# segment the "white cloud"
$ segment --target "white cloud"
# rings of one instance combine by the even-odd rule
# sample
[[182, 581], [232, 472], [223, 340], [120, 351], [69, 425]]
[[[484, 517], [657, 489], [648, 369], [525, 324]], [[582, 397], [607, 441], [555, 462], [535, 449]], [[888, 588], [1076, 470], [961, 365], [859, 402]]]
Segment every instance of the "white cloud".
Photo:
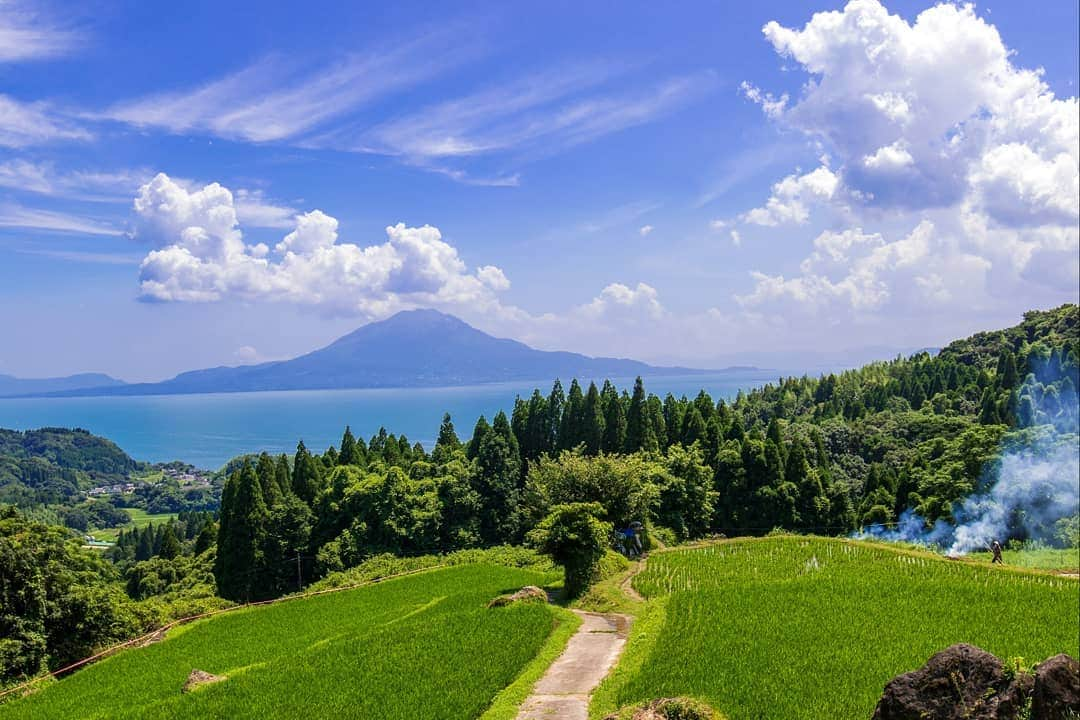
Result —
[[735, 247], [741, 246], [742, 239], [741, 235], [737, 229], [732, 229], [730, 232], [730, 236], [732, 243]]
[[1077, 170], [1077, 160], [1067, 152], [1060, 152], [1053, 156], [1041, 155], [1024, 143], [1008, 143], [988, 149], [972, 172], [971, 179], [975, 192], [987, 214], [1003, 225], [1018, 227], [1041, 225], [1075, 226], [1080, 218], [1080, 175]]
[[774, 97], [771, 93], [764, 92], [757, 87], [747, 81], [743, 81], [740, 85], [741, 92], [750, 100], [755, 103], [760, 105], [767, 116], [771, 118], [777, 118], [782, 115], [790, 99], [787, 93], [782, 94], [779, 98]]
[[38, 102], [25, 103], [6, 95], [0, 94], [0, 147], [21, 148], [57, 141], [74, 140], [87, 140], [92, 137], [89, 132], [57, 117], [46, 103]]
[[236, 349], [233, 354], [234, 359], [242, 365], [248, 365], [255, 364], [262, 361], [262, 356], [255, 347], [249, 345], [245, 345]]
[[[981, 205], [992, 215], [1003, 200], [1009, 206], [1033, 203], [1038, 221], [1076, 223], [1076, 214], [1045, 213], [1047, 202], [1056, 207], [1076, 208], [1080, 155], [1080, 110], [1076, 98], [1057, 99], [1038, 72], [1017, 67], [996, 28], [977, 16], [972, 5], [939, 4], [919, 14], [911, 25], [898, 15], [892, 15], [876, 0], [852, 0], [843, 10], [817, 13], [802, 29], [784, 27], [773, 21], [764, 26], [764, 35], [781, 55], [792, 59], [813, 76], [796, 102], [769, 115], [823, 143], [839, 160], [844, 184], [876, 206], [918, 209], [956, 205], [966, 198]], [[1021, 158], [1040, 170], [1006, 178], [995, 175], [996, 160]], [[978, 181], [989, 176], [1004, 180], [988, 188]]]
[[837, 193], [840, 178], [824, 165], [804, 175], [789, 175], [772, 187], [772, 194], [763, 207], [751, 209], [741, 217], [747, 223], [768, 226], [774, 226], [782, 224], [804, 224], [809, 218], [810, 210], [813, 205], [831, 200]]
[[443, 240], [437, 227], [408, 227], [401, 223], [386, 228], [386, 242], [365, 246], [339, 241], [337, 220], [317, 209], [297, 216], [292, 230], [276, 245], [273, 256], [264, 244], [248, 244], [243, 238], [232, 192], [216, 183], [190, 191], [161, 173], [141, 189], [134, 205], [136, 219], [134, 237], [157, 246], [144, 259], [139, 272], [143, 299], [167, 302], [208, 302], [232, 298], [296, 303], [324, 311], [374, 318], [408, 307], [435, 306], [460, 310], [475, 310], [497, 305], [497, 293], [507, 289], [510, 283], [499, 268], [486, 264], [471, 274], [455, 248]]
[[506, 290], [510, 288], [510, 282], [501, 269], [495, 266], [489, 265], [478, 267], [476, 275], [479, 280], [493, 290], [499, 292]]
[[236, 211], [239, 222], [248, 226], [284, 229], [293, 227], [299, 211], [291, 206], [278, 204], [265, 197], [264, 193], [258, 190], [252, 191], [240, 189], [236, 192], [235, 199]]
[[874, 153], [863, 158], [863, 166], [869, 169], [884, 172], [894, 172], [902, 170], [914, 164], [914, 160], [907, 148], [907, 143], [901, 139], [891, 144], [877, 149]]
[[363, 54], [350, 54], [333, 63], [312, 69], [277, 57], [261, 60], [235, 73], [187, 91], [162, 93], [118, 104], [105, 111], [101, 116], [138, 126], [160, 127], [175, 133], [203, 132], [226, 138], [258, 142], [288, 141], [297, 139], [377, 99], [398, 92], [451, 69], [476, 50], [453, 45], [451, 32], [427, 34], [410, 41], [390, 44]]
[[485, 155], [511, 150], [550, 153], [637, 125], [647, 123], [691, 101], [712, 86], [712, 75], [704, 74], [672, 78], [635, 92], [605, 90], [600, 87], [625, 69], [596, 63], [565, 67], [519, 78], [506, 84], [426, 107], [412, 114], [390, 120], [351, 138], [338, 132], [316, 141], [358, 150], [400, 156], [416, 164], [426, 165], [436, 161]]
[[612, 283], [605, 287], [597, 297], [590, 303], [581, 307], [579, 311], [582, 315], [595, 319], [603, 317], [608, 318], [614, 315], [632, 316], [640, 319], [643, 316], [657, 318], [663, 314], [663, 307], [659, 301], [656, 289], [645, 283], [638, 283], [635, 289], [621, 283]]
[[122, 235], [121, 231], [100, 220], [66, 213], [30, 208], [12, 203], [0, 205], [0, 227], [19, 228], [64, 233], [108, 236], [113, 235]]
[[[791, 174], [776, 183], [766, 204], [742, 214], [741, 221], [759, 225], [812, 224], [818, 233], [797, 272], [755, 271], [752, 288], [736, 297], [746, 321], [799, 334], [834, 328], [836, 337], [866, 326], [903, 336], [925, 335], [927, 313], [968, 332], [975, 317], [1015, 318], [1025, 309], [1076, 300], [1080, 269], [1080, 107], [1076, 98], [1058, 99], [1037, 72], [1020, 68], [995, 28], [976, 15], [972, 5], [939, 4], [919, 14], [912, 23], [887, 11], [877, 0], [852, 0], [842, 10], [817, 13], [800, 29], [769, 22], [762, 31], [777, 52], [809, 75], [798, 96], [783, 102], [746, 83], [744, 93], [785, 129], [798, 131], [816, 151], [828, 157], [809, 175]], [[787, 231], [779, 240], [792, 244], [801, 240]]]
[[814, 241], [815, 250], [801, 265], [802, 274], [793, 278], [754, 272], [755, 286], [751, 292], [736, 299], [745, 307], [778, 314], [827, 315], [834, 322], [863, 313], [876, 312], [903, 315], [918, 307], [925, 308], [959, 299], [972, 304], [985, 303], [987, 277], [992, 265], [988, 260], [960, 250], [949, 238], [942, 237], [931, 222], [924, 221], [900, 239], [888, 243], [879, 233], [865, 234], [859, 229], [821, 233]]
[[141, 258], [135, 255], [123, 253], [111, 253], [76, 250], [61, 250], [41, 248], [20, 248], [15, 251], [24, 254], [48, 257], [70, 262], [112, 265], [128, 265], [137, 266]]
[[26, 3], [7, 0], [0, 3], [0, 62], [13, 62], [45, 59], [65, 54], [82, 42], [79, 36], [76, 32], [59, 27], [54, 21], [29, 8]]
[[154, 174], [150, 171], [142, 169], [111, 171], [60, 171], [50, 162], [37, 163], [19, 159], [15, 159], [0, 164], [0, 187], [36, 194], [80, 200], [112, 202], [122, 198], [124, 202], [130, 201], [131, 195]]
[[655, 228], [651, 225], [648, 224], [641, 227], [638, 232], [640, 236], [645, 237], [652, 233]]

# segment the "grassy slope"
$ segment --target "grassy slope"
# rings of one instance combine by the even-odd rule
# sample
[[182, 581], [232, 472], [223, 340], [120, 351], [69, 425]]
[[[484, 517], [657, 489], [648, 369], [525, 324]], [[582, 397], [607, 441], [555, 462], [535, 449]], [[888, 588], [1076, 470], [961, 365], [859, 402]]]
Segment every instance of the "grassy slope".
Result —
[[[491, 597], [529, 584], [543, 584], [551, 575], [493, 566], [463, 566], [426, 572], [364, 588], [240, 611], [180, 628], [162, 643], [120, 653], [27, 697], [0, 707], [0, 718], [140, 718], [149, 717], [290, 719], [316, 717], [475, 719], [536, 655], [554, 628], [552, 608], [532, 603], [490, 610], [484, 606]], [[193, 668], [228, 676], [230, 680], [183, 695], [178, 691]]]
[[637, 620], [620, 667], [598, 690], [590, 712], [594, 717], [631, 702], [672, 695], [691, 695], [707, 700], [733, 718], [827, 719], [870, 716], [885, 683], [895, 675], [919, 667], [933, 653], [955, 642], [970, 642], [1005, 658], [1023, 657], [1028, 665], [1060, 652], [1078, 653], [1080, 588], [1075, 580], [940, 558], [927, 554], [850, 541], [786, 537], [732, 541], [704, 548], [653, 554], [633, 585], [650, 600]]

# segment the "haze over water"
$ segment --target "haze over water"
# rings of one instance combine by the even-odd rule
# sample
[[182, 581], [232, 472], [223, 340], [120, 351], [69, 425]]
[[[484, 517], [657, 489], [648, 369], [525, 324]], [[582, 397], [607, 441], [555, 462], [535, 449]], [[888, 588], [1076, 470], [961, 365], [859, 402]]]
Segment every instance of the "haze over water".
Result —
[[[293, 453], [300, 438], [313, 451], [322, 452], [331, 444], [337, 446], [347, 423], [357, 436], [367, 440], [383, 426], [429, 448], [434, 444], [443, 413], [450, 412], [460, 438], [467, 439], [481, 413], [491, 419], [500, 409], [510, 413], [516, 396], [528, 397], [537, 386], [545, 396], [550, 392], [551, 381], [431, 388], [332, 390], [110, 397], [0, 399], [0, 427], [23, 430], [47, 426], [78, 427], [111, 439], [135, 459], [153, 462], [180, 460], [205, 469], [217, 469], [235, 455], [251, 452]], [[774, 370], [646, 379], [646, 390], [662, 397], [668, 393], [693, 397], [703, 388], [715, 399], [733, 399], [739, 390], [757, 387], [777, 378]], [[613, 379], [619, 389], [632, 389], [633, 378]], [[564, 392], [569, 390], [569, 381], [564, 381]]]

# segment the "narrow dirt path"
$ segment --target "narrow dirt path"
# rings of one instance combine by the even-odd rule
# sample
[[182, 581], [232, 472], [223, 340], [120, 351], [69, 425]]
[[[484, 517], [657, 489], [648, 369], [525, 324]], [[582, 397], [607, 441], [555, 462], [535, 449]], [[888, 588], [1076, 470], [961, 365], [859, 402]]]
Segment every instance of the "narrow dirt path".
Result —
[[522, 705], [516, 720], [587, 720], [589, 700], [593, 691], [616, 663], [625, 645], [631, 621], [629, 616], [611, 613], [595, 613], [573, 610], [582, 620], [582, 624], [571, 638], [564, 651], [552, 664], [534, 687], [531, 694]]
[[634, 578], [645, 569], [645, 565], [647, 560], [647, 556], [643, 556], [642, 558], [636, 561], [632, 570], [620, 584], [620, 588], [622, 592], [636, 602], [644, 602], [645, 598], [638, 593], [632, 584]]

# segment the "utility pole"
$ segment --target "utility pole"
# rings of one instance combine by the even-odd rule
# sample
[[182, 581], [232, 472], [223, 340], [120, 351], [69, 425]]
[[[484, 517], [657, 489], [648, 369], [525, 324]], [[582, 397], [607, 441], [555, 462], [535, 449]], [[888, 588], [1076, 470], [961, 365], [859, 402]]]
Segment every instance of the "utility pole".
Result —
[[301, 551], [297, 550], [296, 560], [297, 566], [297, 570], [298, 592], [302, 592], [302, 586]]

